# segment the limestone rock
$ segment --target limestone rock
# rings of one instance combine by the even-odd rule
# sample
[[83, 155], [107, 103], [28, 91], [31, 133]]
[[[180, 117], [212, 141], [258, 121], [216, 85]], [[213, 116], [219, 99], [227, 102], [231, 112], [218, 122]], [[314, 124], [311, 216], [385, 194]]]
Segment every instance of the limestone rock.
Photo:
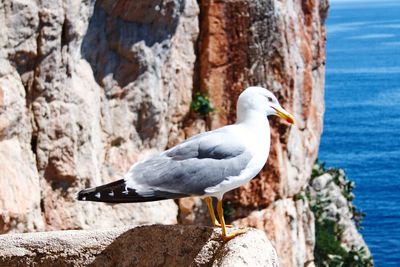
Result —
[[[199, 29], [197, 18], [199, 10], [195, 0], [141, 1], [83, 1], [53, 0], [41, 2], [18, 0], [1, 2], [0, 7], [1, 34], [0, 41], [0, 161], [0, 232], [108, 227], [128, 223], [176, 223], [177, 205], [172, 201], [148, 204], [111, 206], [79, 203], [74, 198], [79, 189], [116, 180], [136, 161], [150, 151], [164, 150], [168, 144], [183, 139], [182, 121], [189, 112], [193, 83], [195, 56], [194, 48]], [[163, 215], [154, 216], [160, 209], [164, 211]]]
[[312, 182], [312, 188], [316, 191], [320, 191], [325, 188], [327, 187], [328, 183], [332, 182], [333, 176], [328, 173], [326, 173], [322, 175], [313, 179]]
[[31, 150], [30, 137], [32, 129], [30, 123], [29, 116], [26, 111], [25, 92], [20, 78], [15, 72], [11, 72], [11, 66], [8, 64], [0, 64], [0, 68], [3, 72], [0, 78], [0, 234], [7, 231], [32, 231], [44, 229], [44, 223], [40, 211], [41, 190], [39, 180], [39, 175], [36, 168], [34, 156]]
[[225, 243], [220, 239], [220, 230], [216, 230], [206, 227], [182, 226], [168, 226], [154, 225], [131, 228], [118, 228], [106, 230], [86, 231], [71, 231], [19, 234], [11, 234], [0, 236], [0, 265], [6, 267], [26, 265], [45, 266], [176, 266], [254, 266], [279, 267], [275, 250], [263, 232], [254, 229]]
[[370, 252], [362, 236], [359, 232], [353, 220], [353, 213], [350, 208], [351, 202], [344, 197], [343, 192], [349, 189], [345, 189], [347, 181], [346, 182], [343, 170], [340, 170], [335, 178], [337, 180], [336, 184], [333, 180], [334, 178], [331, 174], [326, 173], [314, 178], [307, 190], [310, 195], [312, 205], [314, 205], [318, 198], [322, 206], [323, 210], [321, 217], [331, 220], [337, 223], [342, 230], [340, 237], [341, 244], [348, 250], [352, 249], [353, 246], [356, 250], [363, 248], [366, 250], [366, 256], [371, 256]]
[[30, 150], [26, 148], [23, 148], [16, 137], [0, 142], [0, 160], [1, 164], [0, 179], [0, 194], [3, 200], [0, 203], [0, 228], [4, 231], [14, 230], [17, 231], [32, 231], [39, 230], [44, 228], [44, 224], [41, 217], [39, 204], [40, 202], [40, 189], [38, 181], [38, 175], [35, 169], [30, 168], [24, 162], [32, 162], [32, 155], [25, 152]]
[[313, 254], [313, 250], [315, 242], [314, 217], [311, 211], [309, 210], [307, 200], [294, 201], [289, 198], [284, 200], [279, 200], [275, 202], [267, 208], [262, 210], [253, 211], [242, 219], [235, 220], [231, 223], [238, 226], [247, 225], [264, 231], [272, 242], [277, 251], [281, 266], [304, 266], [312, 262], [314, 258]]

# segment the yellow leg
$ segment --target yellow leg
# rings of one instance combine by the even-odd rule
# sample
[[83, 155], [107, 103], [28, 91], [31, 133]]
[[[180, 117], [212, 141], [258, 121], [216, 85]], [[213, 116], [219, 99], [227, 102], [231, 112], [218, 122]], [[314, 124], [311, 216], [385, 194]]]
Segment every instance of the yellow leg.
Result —
[[224, 241], [228, 241], [236, 236], [247, 232], [247, 229], [240, 229], [235, 231], [228, 235], [227, 233], [226, 226], [223, 213], [222, 202], [221, 200], [218, 200], [217, 206], [217, 210], [220, 222], [221, 222], [222, 233], [222, 237]]
[[[212, 202], [212, 198], [211, 197], [207, 197], [204, 199], [207, 204], [208, 209], [212, 222], [213, 226], [216, 227], [221, 227], [221, 225], [218, 221], [215, 215], [215, 214]], [[234, 227], [231, 225], [224, 225], [229, 228]]]
[[217, 227], [221, 227], [221, 226], [216, 218], [212, 202], [212, 198], [210, 197], [206, 197], [205, 200], [207, 204], [208, 209], [209, 211], [213, 226]]

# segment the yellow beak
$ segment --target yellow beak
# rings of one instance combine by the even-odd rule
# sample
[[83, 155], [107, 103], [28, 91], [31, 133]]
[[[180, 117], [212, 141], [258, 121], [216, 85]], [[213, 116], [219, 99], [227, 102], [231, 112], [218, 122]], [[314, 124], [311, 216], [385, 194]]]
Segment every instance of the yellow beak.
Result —
[[278, 116], [283, 119], [285, 119], [288, 123], [295, 124], [295, 119], [293, 115], [292, 115], [288, 112], [282, 108], [280, 107], [271, 107], [277, 112], [277, 116]]

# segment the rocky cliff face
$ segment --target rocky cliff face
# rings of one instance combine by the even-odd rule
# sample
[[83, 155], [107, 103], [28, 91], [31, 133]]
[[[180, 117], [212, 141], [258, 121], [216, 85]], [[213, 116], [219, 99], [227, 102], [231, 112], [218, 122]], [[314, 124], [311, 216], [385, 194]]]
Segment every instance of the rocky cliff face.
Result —
[[304, 193], [300, 193], [298, 199], [308, 200], [310, 207], [313, 212], [315, 219], [316, 231], [315, 235], [316, 239], [314, 251], [316, 266], [329, 266], [341, 264], [344, 266], [373, 266], [373, 262], [371, 254], [359, 231], [365, 214], [359, 211], [353, 203], [355, 197], [352, 192], [354, 188], [355, 184], [346, 177], [344, 170], [341, 169], [325, 168], [323, 164], [315, 164], [313, 168], [311, 179]]
[[[269, 161], [260, 175], [251, 182], [226, 196], [235, 212], [232, 218], [235, 224], [252, 226], [265, 230], [277, 249], [282, 266], [299, 266], [312, 261], [314, 240], [313, 217], [307, 205], [292, 198], [305, 187], [316, 157], [322, 128], [324, 71], [325, 52], [324, 48], [325, 32], [323, 23], [328, 6], [325, 0], [252, 1], [248, 0], [214, 1], [175, 0], [159, 1], [80, 1], [54, 0], [42, 2], [18, 0], [0, 3], [0, 174], [0, 233], [44, 230], [107, 227], [130, 223], [176, 223], [178, 207], [173, 200], [155, 203], [110, 206], [96, 203], [77, 203], [74, 198], [78, 188], [93, 186], [119, 178], [131, 164], [152, 151], [162, 150], [208, 127], [215, 128], [235, 120], [235, 102], [241, 90], [250, 85], [265, 86], [275, 93], [284, 107], [295, 115], [298, 127], [291, 127], [284, 122], [272, 119], [272, 143]], [[207, 95], [217, 111], [205, 120], [189, 112], [193, 92]], [[203, 209], [198, 199], [180, 201], [182, 223], [201, 221]]]
[[[198, 35], [198, 7], [195, 1], [135, 1], [133, 5], [130, 1], [51, 1], [39, 2], [22, 0], [3, 2], [0, 7], [1, 18], [0, 137], [0, 154], [1, 164], [0, 187], [0, 232], [83, 228], [111, 226], [124, 223], [176, 223], [177, 206], [173, 201], [127, 206], [86, 205], [75, 201], [75, 194], [79, 188], [97, 185], [119, 178], [138, 158], [150, 151], [164, 149], [170, 140], [181, 139], [180, 123], [189, 111], [192, 92], [192, 81], [195, 58], [194, 44]], [[156, 210], [160, 208], [166, 211], [161, 217]]]

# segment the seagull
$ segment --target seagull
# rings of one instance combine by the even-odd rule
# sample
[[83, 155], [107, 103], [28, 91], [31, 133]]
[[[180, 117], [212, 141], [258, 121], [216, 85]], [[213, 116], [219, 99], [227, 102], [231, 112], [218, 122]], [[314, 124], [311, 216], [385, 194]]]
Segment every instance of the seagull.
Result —
[[[134, 164], [120, 180], [96, 187], [82, 190], [78, 194], [78, 200], [114, 203], [131, 203], [175, 199], [192, 196], [199, 196], [205, 200], [214, 226], [222, 228], [222, 238], [226, 241], [247, 231], [244, 229], [238, 229], [228, 234], [223, 214], [222, 200], [225, 193], [246, 183], [255, 177], [260, 171], [267, 161], [270, 147], [270, 128], [267, 116], [272, 115], [279, 116], [291, 124], [295, 123], [294, 117], [281, 107], [276, 97], [267, 89], [260, 87], [249, 87], [240, 94], [237, 103], [237, 121], [233, 124], [196, 135], [165, 151], [138, 162]], [[217, 199], [217, 209], [218, 221], [215, 214], [212, 201], [213, 197]]]

